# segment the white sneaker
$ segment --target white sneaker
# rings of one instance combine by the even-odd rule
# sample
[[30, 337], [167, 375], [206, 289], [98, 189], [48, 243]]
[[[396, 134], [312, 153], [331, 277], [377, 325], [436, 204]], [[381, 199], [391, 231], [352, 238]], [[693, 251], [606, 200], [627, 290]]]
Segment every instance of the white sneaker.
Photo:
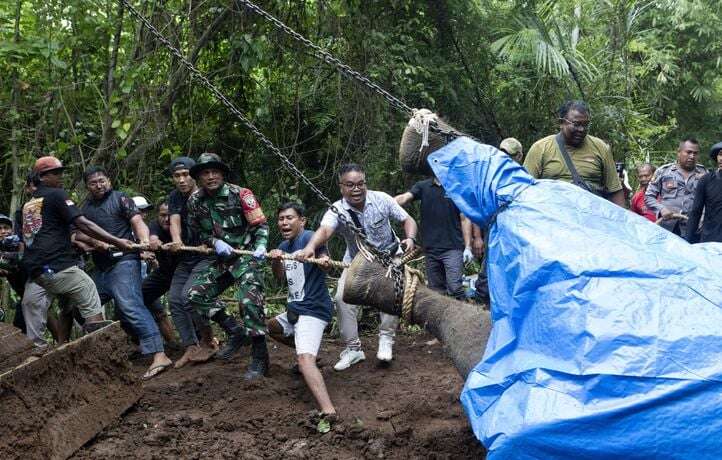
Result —
[[377, 355], [377, 359], [380, 361], [388, 362], [392, 361], [393, 357], [392, 349], [393, 345], [393, 338], [386, 336], [379, 336], [379, 343]]
[[340, 360], [334, 365], [334, 370], [339, 371], [345, 370], [353, 365], [366, 359], [363, 351], [346, 348], [341, 352], [340, 356]]

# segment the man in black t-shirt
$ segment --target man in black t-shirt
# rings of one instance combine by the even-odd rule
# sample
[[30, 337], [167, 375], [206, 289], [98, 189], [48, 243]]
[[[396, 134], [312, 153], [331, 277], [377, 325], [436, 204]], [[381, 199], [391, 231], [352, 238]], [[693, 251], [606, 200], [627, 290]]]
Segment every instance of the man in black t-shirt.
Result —
[[[156, 253], [146, 252], [141, 254], [142, 259], [147, 253], [153, 257], [147, 257], [141, 263], [145, 265], [146, 271], [141, 270], [142, 284], [141, 289], [144, 303], [153, 316], [165, 341], [166, 346], [175, 345], [175, 339], [172, 325], [160, 300], [163, 295], [168, 291], [176, 264], [175, 257], [166, 251], [160, 251]], [[157, 206], [157, 216], [148, 225], [150, 246], [158, 247], [170, 241], [168, 214], [168, 205], [165, 201]], [[139, 205], [137, 196], [133, 200], [145, 220], [146, 216]], [[143, 209], [155, 209], [146, 202]]]
[[[121, 321], [139, 341], [140, 353], [153, 355], [153, 362], [142, 378], [150, 379], [173, 364], [164, 352], [164, 344], [158, 327], [153, 317], [144, 304], [141, 287], [141, 277], [140, 258], [137, 252], [117, 252], [106, 243], [89, 238], [81, 233], [76, 233], [76, 239], [92, 246], [94, 250], [92, 254], [95, 267], [93, 277], [99, 292], [105, 298], [112, 298]], [[127, 195], [112, 188], [112, 184], [105, 170], [97, 166], [91, 166], [84, 173], [84, 179], [89, 196], [81, 209], [88, 219], [118, 238], [129, 240], [136, 236], [142, 244], [149, 244], [149, 231], [135, 204]]]
[[[218, 349], [208, 319], [197, 314], [189, 304], [187, 295], [193, 280], [192, 271], [206, 256], [190, 253], [178, 253], [176, 267], [171, 283], [168, 297], [172, 317], [182, 343], [186, 349], [184, 355], [176, 361], [175, 367], [182, 367], [190, 361], [199, 362], [208, 361]], [[179, 157], [172, 160], [167, 171], [176, 188], [169, 195], [168, 200], [170, 220], [169, 227], [171, 242], [163, 247], [174, 252], [182, 246], [199, 246], [201, 241], [190, 227], [188, 219], [187, 202], [191, 194], [197, 190], [196, 182], [190, 174], [190, 169], [195, 165], [195, 161], [188, 157]]]
[[22, 232], [24, 247], [22, 265], [31, 280], [39, 285], [49, 294], [59, 297], [78, 309], [85, 320], [84, 327], [86, 331], [92, 331], [108, 323], [103, 320], [102, 308], [96, 287], [90, 277], [78, 267], [78, 260], [71, 242], [71, 224], [93, 237], [120, 248], [127, 249], [131, 247], [132, 242], [111, 235], [85, 217], [63, 189], [62, 179], [64, 167], [56, 157], [46, 156], [38, 159], [33, 168], [36, 189], [28, 202], [24, 204], [22, 211]]
[[414, 200], [421, 200], [421, 236], [426, 258], [426, 272], [429, 287], [434, 290], [447, 293], [462, 301], [465, 297], [463, 282], [464, 263], [471, 261], [473, 257], [471, 250], [471, 223], [461, 214], [456, 206], [447, 196], [443, 188], [436, 179], [432, 178], [415, 183], [409, 191], [394, 197], [398, 204], [402, 206]]

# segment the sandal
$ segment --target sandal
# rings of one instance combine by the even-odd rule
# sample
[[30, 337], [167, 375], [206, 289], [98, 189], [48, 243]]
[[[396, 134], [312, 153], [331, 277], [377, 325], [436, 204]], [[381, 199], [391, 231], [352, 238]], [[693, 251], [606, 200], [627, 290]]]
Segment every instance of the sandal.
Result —
[[149, 380], [169, 368], [172, 364], [172, 361], [165, 364], [161, 364], [154, 366], [150, 368], [145, 372], [141, 378], [143, 380]]

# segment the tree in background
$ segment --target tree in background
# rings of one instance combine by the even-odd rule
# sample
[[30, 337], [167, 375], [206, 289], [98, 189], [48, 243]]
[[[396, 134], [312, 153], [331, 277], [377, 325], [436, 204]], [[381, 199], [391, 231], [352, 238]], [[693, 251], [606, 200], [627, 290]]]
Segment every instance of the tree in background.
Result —
[[[697, 136], [705, 147], [718, 140], [722, 90], [719, 74], [722, 29], [719, 2], [711, 0], [659, 1], [606, 0], [596, 1], [402, 0], [324, 0], [292, 1], [266, 0], [258, 4], [413, 106], [436, 109], [454, 125], [492, 144], [511, 134], [527, 145], [554, 129], [553, 112], [563, 99], [586, 97], [593, 108], [594, 133], [611, 143], [616, 160], [664, 162], [672, 158], [676, 141], [687, 134]], [[307, 202], [313, 215], [322, 211], [322, 204], [281, 167], [203, 88], [195, 84], [183, 67], [114, 0], [17, 0], [0, 4], [0, 95], [5, 115], [0, 121], [0, 171], [6, 185], [0, 192], [0, 210], [18, 206], [23, 175], [37, 155], [55, 154], [72, 167], [76, 182], [84, 166], [99, 162], [110, 169], [125, 189], [158, 198], [169, 188], [162, 171], [171, 157], [211, 149], [230, 161], [240, 181], [252, 187], [270, 208], [287, 196]], [[332, 173], [338, 164], [351, 160], [366, 164], [373, 187], [394, 192], [405, 187], [395, 162], [398, 139], [406, 120], [383, 101], [340, 75], [259, 17], [228, 1], [146, 0], [133, 2], [146, 16], [332, 198], [337, 194]]]

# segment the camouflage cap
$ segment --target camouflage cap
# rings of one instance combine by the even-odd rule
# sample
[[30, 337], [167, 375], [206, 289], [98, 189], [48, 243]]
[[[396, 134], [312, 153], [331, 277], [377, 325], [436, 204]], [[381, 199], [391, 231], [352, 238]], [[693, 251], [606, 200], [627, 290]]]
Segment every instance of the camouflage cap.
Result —
[[200, 155], [195, 165], [190, 168], [190, 173], [193, 178], [197, 178], [198, 174], [205, 169], [217, 169], [223, 171], [226, 175], [230, 174], [230, 169], [221, 159], [217, 154], [206, 152]]
[[504, 151], [512, 157], [517, 155], [522, 152], [522, 144], [516, 139], [512, 137], [502, 140], [499, 146], [499, 149]]

